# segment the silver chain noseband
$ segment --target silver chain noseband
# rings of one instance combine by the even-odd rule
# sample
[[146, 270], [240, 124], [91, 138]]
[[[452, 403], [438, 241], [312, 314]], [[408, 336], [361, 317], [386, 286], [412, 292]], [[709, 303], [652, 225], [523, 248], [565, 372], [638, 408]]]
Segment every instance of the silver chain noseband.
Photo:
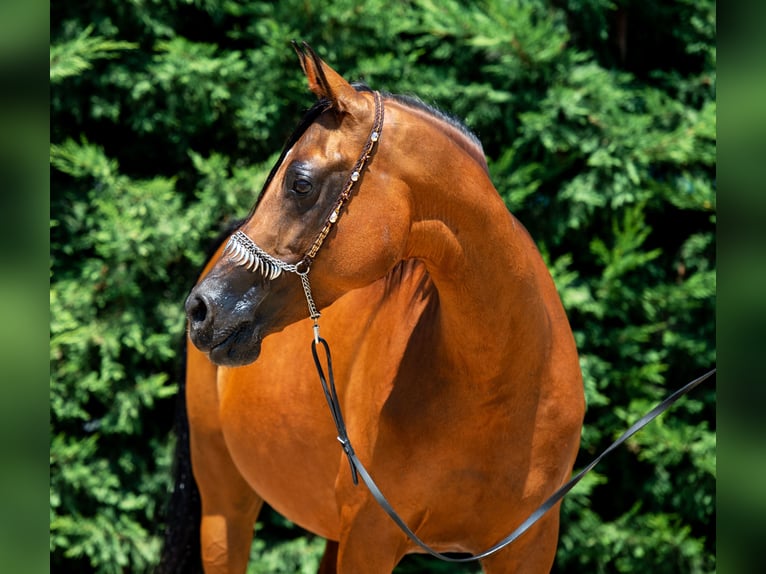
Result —
[[314, 337], [317, 342], [319, 338], [318, 321], [320, 315], [313, 298], [308, 276], [312, 262], [332, 227], [337, 221], [356, 183], [360, 178], [376, 144], [379, 140], [383, 125], [384, 109], [382, 98], [378, 92], [374, 90], [373, 95], [375, 107], [375, 115], [372, 128], [365, 145], [346, 182], [322, 228], [309, 249], [300, 261], [294, 264], [288, 263], [271, 255], [261, 248], [246, 234], [241, 230], [236, 231], [229, 239], [221, 256], [229, 255], [234, 263], [254, 272], [260, 272], [266, 279], [273, 280], [280, 276], [283, 271], [297, 274], [300, 278], [306, 299], [310, 317], [314, 322]]
[[222, 255], [229, 253], [235, 264], [244, 266], [249, 270], [254, 271], [259, 271], [268, 279], [272, 280], [280, 276], [283, 271], [298, 273], [297, 265], [287, 263], [270, 255], [253, 242], [243, 231], [239, 230], [230, 237]]

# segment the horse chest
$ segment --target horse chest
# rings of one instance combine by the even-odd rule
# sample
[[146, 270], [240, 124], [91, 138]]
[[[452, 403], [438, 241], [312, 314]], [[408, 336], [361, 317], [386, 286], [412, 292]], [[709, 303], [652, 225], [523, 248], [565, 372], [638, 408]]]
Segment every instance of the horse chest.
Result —
[[341, 459], [333, 427], [317, 382], [292, 371], [269, 370], [252, 365], [224, 375], [219, 382], [220, 394], [220, 421], [227, 447], [240, 472], [254, 490], [268, 503], [287, 518], [316, 533], [326, 537], [338, 536], [338, 515], [333, 488]]

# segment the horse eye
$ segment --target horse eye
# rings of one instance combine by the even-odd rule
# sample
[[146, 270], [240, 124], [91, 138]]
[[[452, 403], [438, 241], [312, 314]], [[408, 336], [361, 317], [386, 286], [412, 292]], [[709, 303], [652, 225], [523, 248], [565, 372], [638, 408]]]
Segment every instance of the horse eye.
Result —
[[309, 193], [312, 189], [312, 184], [309, 180], [302, 178], [297, 178], [293, 183], [292, 187], [292, 191], [300, 195], [305, 195]]

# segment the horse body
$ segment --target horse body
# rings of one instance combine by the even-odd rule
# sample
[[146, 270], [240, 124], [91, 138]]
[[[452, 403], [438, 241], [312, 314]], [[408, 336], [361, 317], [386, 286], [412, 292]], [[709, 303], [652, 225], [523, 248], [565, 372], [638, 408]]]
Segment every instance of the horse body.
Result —
[[[439, 551], [478, 553], [504, 537], [569, 477], [577, 450], [584, 405], [577, 355], [568, 322], [551, 279], [529, 235], [506, 208], [490, 181], [479, 146], [456, 126], [408, 102], [387, 97], [382, 141], [344, 215], [310, 270], [315, 297], [322, 311], [321, 327], [331, 346], [338, 390], [353, 447], [397, 511], [418, 535]], [[191, 340], [205, 351], [189, 350], [186, 391], [194, 472], [202, 497], [202, 551], [206, 572], [244, 572], [253, 524], [263, 499], [291, 520], [337, 543], [337, 556], [328, 552], [322, 571], [389, 573], [404, 554], [419, 550], [383, 512], [363, 485], [354, 485], [323, 396], [310, 353], [311, 322], [302, 318], [306, 308], [297, 278], [259, 279], [220, 253], [212, 259], [188, 301]], [[285, 192], [292, 176], [337, 183], [370, 125], [371, 94], [355, 90], [313, 54], [301, 58], [312, 90], [331, 101], [337, 113], [320, 115], [284, 156], [252, 217], [241, 229], [277, 256], [293, 258], [308, 246], [302, 230], [328, 210], [325, 203], [298, 206], [294, 223], [285, 214]], [[548, 572], [555, 555], [559, 516], [554, 509], [512, 546], [483, 561], [486, 572]]]

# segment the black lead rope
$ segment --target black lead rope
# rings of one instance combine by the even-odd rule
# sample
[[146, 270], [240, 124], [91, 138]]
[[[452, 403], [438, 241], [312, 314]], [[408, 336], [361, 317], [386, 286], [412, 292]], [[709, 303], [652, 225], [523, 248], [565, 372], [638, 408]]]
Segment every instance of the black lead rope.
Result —
[[[685, 385], [670, 395], [637, 421], [597, 457], [551, 496], [509, 535], [482, 553], [465, 557], [456, 557], [440, 553], [432, 549], [414, 533], [394, 510], [355, 453], [350, 442], [342, 415], [336, 391], [329, 346], [323, 338], [317, 336], [312, 343], [312, 352], [322, 387], [338, 433], [338, 438], [349, 461], [354, 485], [358, 484], [358, 474], [380, 506], [407, 536], [429, 554], [439, 559], [450, 562], [470, 562], [485, 558], [508, 546], [523, 534], [554, 506], [589, 472], [605, 457], [666, 410], [679, 399], [717, 372], [715, 368]], [[327, 361], [328, 377], [326, 377], [316, 349], [316, 342], [322, 343]]]
[[[332, 366], [332, 361], [329, 346], [327, 342], [317, 334], [312, 341], [312, 353], [323, 390], [338, 434], [337, 438], [348, 458], [351, 470], [354, 485], [358, 484], [357, 468], [355, 462], [356, 458], [348, 436], [337, 395]], [[325, 352], [329, 380], [329, 384], [317, 352], [317, 342], [321, 343]]]

